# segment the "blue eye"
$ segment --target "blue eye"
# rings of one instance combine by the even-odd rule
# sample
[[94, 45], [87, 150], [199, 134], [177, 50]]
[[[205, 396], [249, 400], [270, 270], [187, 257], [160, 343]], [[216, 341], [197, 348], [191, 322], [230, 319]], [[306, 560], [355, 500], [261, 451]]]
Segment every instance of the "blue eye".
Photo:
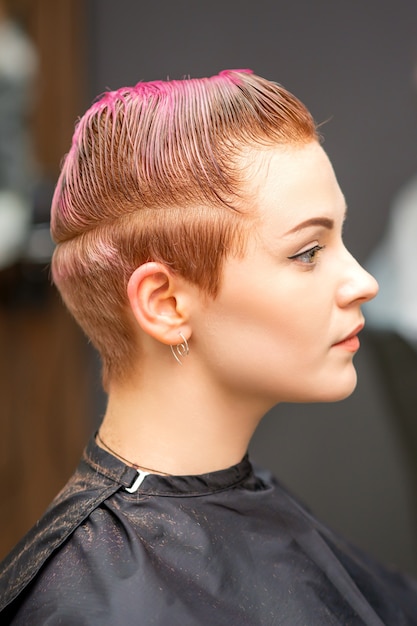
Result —
[[291, 260], [295, 260], [299, 261], [304, 264], [309, 265], [314, 265], [318, 254], [325, 246], [316, 245], [309, 249], [295, 255], [288, 257]]

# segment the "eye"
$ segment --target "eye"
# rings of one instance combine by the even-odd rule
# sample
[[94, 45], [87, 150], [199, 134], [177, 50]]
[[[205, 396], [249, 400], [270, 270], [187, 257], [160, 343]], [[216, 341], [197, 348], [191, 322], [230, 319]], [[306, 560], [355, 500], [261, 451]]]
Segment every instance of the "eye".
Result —
[[317, 259], [317, 256], [320, 251], [324, 249], [324, 246], [317, 245], [313, 246], [313, 247], [296, 254], [287, 258], [291, 260], [295, 260], [307, 265], [314, 265]]

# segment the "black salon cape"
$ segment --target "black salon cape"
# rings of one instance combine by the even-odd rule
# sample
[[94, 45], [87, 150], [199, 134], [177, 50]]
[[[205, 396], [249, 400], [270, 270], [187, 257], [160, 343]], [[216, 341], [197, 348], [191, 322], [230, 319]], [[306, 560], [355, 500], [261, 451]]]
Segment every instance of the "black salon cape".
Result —
[[147, 476], [135, 494], [126, 491], [136, 480], [138, 473], [101, 449], [92, 439], [74, 476], [43, 517], [2, 564], [0, 583], [0, 624], [27, 626], [74, 625], [127, 626], [144, 625], [183, 626], [206, 625], [268, 626], [387, 625], [397, 626], [417, 624], [417, 583], [389, 572], [358, 552], [320, 523], [268, 475], [255, 473], [247, 458], [229, 469], [200, 476], [182, 477]]

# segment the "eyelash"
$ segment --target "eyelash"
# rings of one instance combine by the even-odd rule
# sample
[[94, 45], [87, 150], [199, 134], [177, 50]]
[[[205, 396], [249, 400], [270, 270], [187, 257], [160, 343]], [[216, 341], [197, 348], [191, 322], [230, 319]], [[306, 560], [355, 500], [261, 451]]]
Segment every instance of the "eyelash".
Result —
[[[325, 246], [316, 245], [311, 248], [295, 255], [288, 257], [288, 259], [292, 260], [296, 260], [306, 265], [314, 265], [315, 263], [316, 257], [319, 252], [324, 249]], [[303, 260], [303, 257], [307, 259], [308, 260]]]

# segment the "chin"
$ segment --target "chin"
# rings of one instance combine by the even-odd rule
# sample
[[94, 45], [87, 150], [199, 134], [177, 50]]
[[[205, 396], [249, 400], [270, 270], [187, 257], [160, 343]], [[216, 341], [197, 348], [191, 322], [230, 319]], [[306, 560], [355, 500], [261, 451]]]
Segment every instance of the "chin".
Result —
[[356, 372], [353, 368], [352, 374], [343, 381], [340, 380], [334, 383], [334, 385], [329, 384], [320, 401], [321, 402], [337, 402], [345, 399], [351, 395], [355, 389], [357, 384], [357, 377]]
[[337, 377], [326, 377], [325, 381], [323, 379], [316, 383], [310, 390], [310, 392], [306, 389], [302, 395], [302, 397], [294, 401], [296, 402], [311, 403], [324, 403], [337, 402], [345, 399], [351, 395], [355, 389], [357, 384], [357, 376], [355, 368], [351, 367], [349, 371]]

